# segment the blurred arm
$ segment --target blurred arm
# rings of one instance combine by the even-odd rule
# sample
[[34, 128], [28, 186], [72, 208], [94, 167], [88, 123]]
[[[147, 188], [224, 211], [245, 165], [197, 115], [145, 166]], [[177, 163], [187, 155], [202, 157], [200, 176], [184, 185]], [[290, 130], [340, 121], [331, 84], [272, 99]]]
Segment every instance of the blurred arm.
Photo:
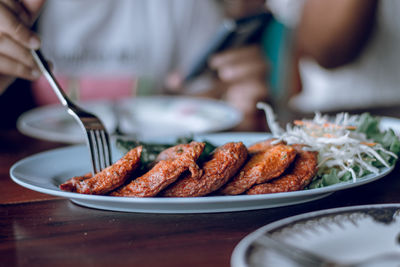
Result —
[[310, 57], [316, 60], [322, 67], [329, 68], [335, 68], [352, 61], [358, 56], [367, 42], [374, 26], [378, 0], [307, 0], [304, 6], [303, 13], [298, 26], [297, 39], [297, 45], [300, 56]]

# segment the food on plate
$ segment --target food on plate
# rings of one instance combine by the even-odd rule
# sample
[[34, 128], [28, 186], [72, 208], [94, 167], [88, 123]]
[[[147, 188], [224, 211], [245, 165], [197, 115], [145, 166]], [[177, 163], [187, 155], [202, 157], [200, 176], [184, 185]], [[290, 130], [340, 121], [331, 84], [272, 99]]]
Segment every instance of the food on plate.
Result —
[[92, 174], [87, 174], [83, 176], [71, 178], [71, 179], [60, 185], [60, 189], [65, 191], [81, 193], [86, 194], [92, 194], [96, 195], [105, 194], [115, 189], [123, 184], [126, 180], [130, 178], [132, 173], [140, 166], [140, 158], [142, 150], [142, 146], [138, 146], [127, 153], [119, 160], [112, 165], [106, 168], [92, 177]]
[[146, 197], [154, 196], [169, 185], [177, 180], [185, 171], [189, 170], [190, 174], [189, 175], [195, 179], [199, 178], [203, 172], [198, 166], [196, 162], [204, 148], [204, 143], [192, 141], [190, 144], [178, 145], [171, 149], [175, 151], [172, 158], [158, 161], [154, 167], [143, 175], [135, 179], [128, 184], [110, 194], [113, 196]]
[[172, 197], [198, 197], [207, 195], [217, 190], [227, 182], [242, 166], [246, 160], [248, 155], [247, 149], [242, 142], [230, 142], [218, 147], [211, 156], [211, 159], [205, 162], [202, 167], [203, 174], [199, 177], [195, 177], [188, 175], [185, 176], [173, 184], [162, 192], [161, 191], [161, 196]]
[[79, 184], [80, 183], [85, 180], [93, 177], [92, 173], [91, 172], [80, 176], [73, 177], [68, 180], [59, 186], [61, 190], [73, 192], [77, 192], [77, 188], [80, 187]]
[[316, 176], [308, 187], [310, 189], [323, 187], [342, 182], [356, 182], [356, 180], [372, 173], [377, 174], [380, 172], [382, 167], [390, 167], [395, 163], [400, 153], [400, 142], [399, 137], [390, 129], [382, 132], [379, 126], [379, 118], [366, 113], [359, 115], [350, 115], [347, 113], [340, 113], [333, 117], [316, 113], [314, 119], [305, 119], [294, 121], [293, 125], [289, 123], [284, 131], [276, 122], [274, 114], [270, 106], [264, 103], [258, 103], [257, 106], [265, 111], [268, 124], [273, 136], [279, 141], [284, 142], [289, 145], [294, 144], [302, 144], [307, 145], [307, 150], [318, 152], [318, 172]]
[[249, 189], [245, 194], [265, 194], [274, 193], [295, 191], [304, 189], [311, 181], [315, 175], [317, 171], [317, 165], [318, 161], [317, 157], [318, 153], [314, 151], [307, 151], [303, 150], [304, 145], [293, 145], [293, 148], [297, 151], [297, 155], [293, 165], [289, 170], [279, 177], [268, 182], [256, 185]]
[[269, 139], [258, 142], [249, 146], [248, 149], [249, 154], [255, 154], [261, 152], [263, 152], [268, 149], [277, 144], [276, 139], [274, 138], [269, 138]]
[[[181, 137], [176, 139], [174, 143], [152, 143], [129, 139], [119, 138], [116, 140], [116, 144], [119, 149], [124, 153], [138, 146], [142, 146], [143, 150], [141, 156], [141, 170], [144, 171], [149, 170], [153, 166], [155, 162], [161, 160], [164, 154], [171, 153], [165, 150], [180, 144], [187, 144], [195, 140], [191, 137]], [[206, 141], [202, 141], [205, 145], [203, 152], [200, 156], [199, 159], [200, 162], [204, 161], [208, 156], [216, 147], [212, 143]]]
[[373, 117], [366, 113], [361, 115], [338, 114], [334, 117], [323, 116], [317, 113], [313, 119], [301, 119], [287, 125], [285, 131], [277, 124], [271, 108], [262, 102], [257, 106], [265, 110], [268, 125], [273, 135], [247, 147], [243, 143], [230, 141], [218, 147], [206, 141], [195, 141], [191, 138], [184, 138], [170, 144], [152, 144], [135, 141], [117, 140], [117, 146], [127, 153], [123, 158], [93, 177], [89, 175], [75, 177], [60, 185], [61, 190], [87, 194], [103, 194], [113, 196], [146, 197], [194, 197], [214, 195], [265, 194], [318, 188], [342, 182], [354, 182], [370, 173], [379, 174], [383, 169], [394, 165], [400, 153], [400, 140], [392, 130], [381, 131], [379, 127], [379, 118]]
[[173, 160], [182, 157], [182, 155], [189, 153], [189, 154], [192, 153], [194, 148], [201, 148], [201, 152], [200, 150], [194, 150], [198, 153], [199, 151], [201, 155], [205, 145], [204, 143], [194, 142], [192, 142], [188, 144], [178, 144], [174, 146], [168, 148], [160, 152], [157, 156], [155, 160], [155, 162], [157, 162], [167, 160]]
[[[282, 144], [273, 145], [263, 146], [267, 149], [262, 150], [257, 148], [257, 152], [252, 154], [247, 162], [241, 170], [237, 173], [233, 179], [223, 186], [223, 187], [219, 192], [224, 195], [235, 195], [243, 193], [254, 185], [264, 183], [281, 175], [289, 166], [294, 160], [296, 155], [296, 151], [293, 147]], [[267, 140], [267, 142], [259, 142], [262, 144], [271, 144], [273, 140]], [[256, 145], [253, 145], [253, 152]], [[257, 146], [259, 148], [263, 145]]]

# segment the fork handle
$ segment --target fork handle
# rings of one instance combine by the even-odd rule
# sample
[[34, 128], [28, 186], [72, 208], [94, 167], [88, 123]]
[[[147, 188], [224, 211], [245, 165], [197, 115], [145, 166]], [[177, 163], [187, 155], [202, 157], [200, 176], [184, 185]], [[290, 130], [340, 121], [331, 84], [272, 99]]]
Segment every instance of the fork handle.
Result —
[[47, 79], [53, 90], [56, 94], [63, 106], [67, 107], [72, 106], [70, 105], [75, 106], [71, 100], [70, 100], [57, 81], [54, 76], [48, 64], [40, 51], [41, 50], [31, 50], [31, 53], [34, 59], [40, 70], [45, 77]]
[[284, 256], [285, 256], [294, 261], [302, 266], [306, 267], [323, 266], [338, 267], [342, 266], [342, 265], [321, 257], [320, 256], [308, 251], [286, 243], [277, 240], [271, 237], [266, 233], [255, 240], [255, 244], [268, 249], [272, 249]]

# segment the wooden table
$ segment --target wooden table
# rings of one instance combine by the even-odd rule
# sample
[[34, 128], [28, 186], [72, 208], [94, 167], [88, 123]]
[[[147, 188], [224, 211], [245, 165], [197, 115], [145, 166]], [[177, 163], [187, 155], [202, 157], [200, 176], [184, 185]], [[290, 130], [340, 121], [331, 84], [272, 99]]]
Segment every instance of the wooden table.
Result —
[[[0, 131], [0, 266], [76, 266], [80, 265], [99, 266], [229, 266], [232, 252], [237, 243], [249, 233], [266, 224], [286, 217], [317, 210], [344, 206], [383, 203], [400, 203], [400, 185], [399, 168], [395, 169], [390, 175], [369, 184], [337, 192], [325, 198], [304, 204], [262, 210], [207, 214], [155, 214], [112, 212], [81, 207], [72, 203], [68, 200], [38, 193], [24, 188], [16, 184], [10, 179], [9, 170], [13, 163], [29, 155], [62, 146], [61, 144], [37, 140], [22, 135], [14, 129]], [[394, 111], [385, 114], [400, 114]]]

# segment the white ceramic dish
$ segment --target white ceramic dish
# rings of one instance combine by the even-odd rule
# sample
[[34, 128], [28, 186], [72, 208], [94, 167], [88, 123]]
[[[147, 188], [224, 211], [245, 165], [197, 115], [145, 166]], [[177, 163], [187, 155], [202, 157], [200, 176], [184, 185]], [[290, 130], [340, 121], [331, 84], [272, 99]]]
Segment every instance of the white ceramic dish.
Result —
[[[336, 191], [358, 186], [374, 181], [388, 174], [394, 168], [385, 168], [377, 175], [368, 175], [354, 183], [350, 182], [342, 183], [323, 188], [293, 192], [259, 195], [217, 196], [186, 198], [133, 198], [87, 195], [60, 191], [58, 185], [72, 177], [86, 173], [90, 170], [87, 147], [83, 146], [71, 146], [41, 153], [28, 157], [14, 164], [10, 171], [11, 178], [17, 183], [32, 190], [52, 195], [68, 198], [79, 205], [95, 208], [109, 210], [133, 212], [164, 213], [198, 213], [221, 212], [262, 209], [291, 205], [311, 201], [325, 197]], [[260, 133], [247, 133], [233, 132], [229, 133], [206, 134], [194, 136], [196, 140], [207, 140], [217, 145], [232, 141], [241, 141], [246, 145], [270, 138], [270, 134]], [[116, 150], [113, 155], [115, 159], [120, 156]], [[170, 142], [170, 139], [159, 139], [160, 142]]]
[[[144, 136], [156, 138], [156, 137], [220, 131], [230, 129], [234, 127], [240, 123], [242, 119], [242, 114], [237, 110], [223, 102], [215, 100], [202, 98], [158, 96], [153, 96], [149, 97], [143, 97], [131, 98], [115, 101], [100, 101], [84, 102], [80, 103], [83, 107], [99, 116], [110, 133], [114, 132], [118, 122], [120, 130], [125, 134], [134, 135], [140, 138]], [[45, 140], [69, 143], [84, 143], [84, 136], [79, 126], [60, 104], [41, 107], [28, 111], [20, 116], [17, 123], [18, 129], [23, 133], [29, 136]]]
[[[84, 135], [78, 123], [69, 115], [64, 107], [59, 104], [46, 106], [33, 109], [22, 114], [17, 121], [17, 127], [19, 131], [29, 136], [40, 139], [51, 141], [69, 143], [84, 143]], [[113, 132], [116, 127], [116, 121], [114, 118], [111, 102], [107, 101], [98, 101], [94, 102], [79, 103], [83, 108], [96, 114], [102, 121], [109, 132]]]
[[397, 136], [400, 136], [400, 119], [391, 117], [382, 117], [380, 121], [380, 127], [382, 130], [386, 130], [390, 128], [395, 132]]
[[139, 138], [156, 138], [168, 136], [173, 136], [196, 133], [203, 133], [220, 131], [230, 129], [239, 124], [242, 119], [242, 114], [237, 110], [230, 106], [226, 102], [203, 98], [155, 96], [145, 97], [120, 100], [118, 108], [120, 116], [120, 127], [122, 132], [131, 135], [135, 135]]
[[383, 204], [381, 205], [373, 205], [357, 206], [325, 210], [303, 214], [274, 222], [258, 229], [241, 240], [234, 250], [231, 259], [231, 266], [236, 267], [271, 266], [299, 266], [270, 249], [266, 249], [255, 245], [255, 241], [261, 236], [267, 234], [278, 240], [294, 245], [345, 264], [352, 263], [375, 256], [393, 252], [400, 253], [400, 204]]

